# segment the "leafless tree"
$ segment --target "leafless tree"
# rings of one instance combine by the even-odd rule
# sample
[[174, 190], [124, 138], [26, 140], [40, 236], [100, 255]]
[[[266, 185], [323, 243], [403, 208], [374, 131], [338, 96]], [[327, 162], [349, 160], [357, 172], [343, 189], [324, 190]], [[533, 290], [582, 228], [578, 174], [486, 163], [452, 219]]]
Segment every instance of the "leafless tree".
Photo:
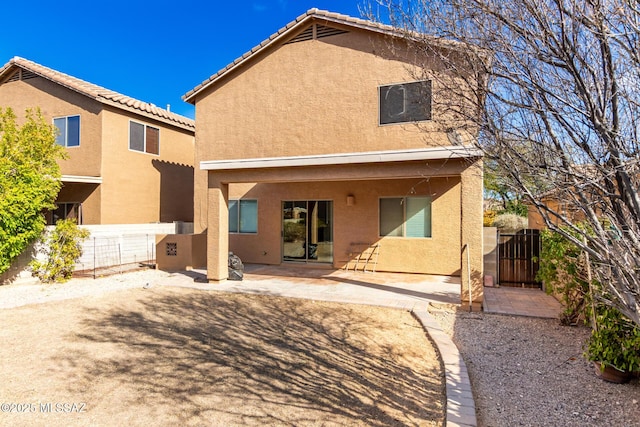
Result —
[[[590, 255], [595, 275], [604, 290], [598, 297], [640, 325], [640, 197], [639, 193], [640, 69], [640, 2], [633, 0], [378, 0], [368, 13], [383, 11], [390, 22], [430, 55], [438, 57], [445, 72], [434, 73], [426, 67], [422, 72], [434, 82], [433, 111], [450, 111], [444, 126], [454, 117], [458, 118], [457, 131], [464, 133], [465, 127], [474, 126], [474, 140], [483, 149], [487, 159], [496, 162], [505, 171], [514, 190], [538, 209], [549, 228], [562, 234]], [[458, 44], [455, 49], [441, 49], [444, 40]], [[469, 109], [469, 101], [483, 106], [481, 113]], [[582, 220], [589, 225], [587, 232], [577, 224]], [[468, 102], [453, 102], [463, 98]]]

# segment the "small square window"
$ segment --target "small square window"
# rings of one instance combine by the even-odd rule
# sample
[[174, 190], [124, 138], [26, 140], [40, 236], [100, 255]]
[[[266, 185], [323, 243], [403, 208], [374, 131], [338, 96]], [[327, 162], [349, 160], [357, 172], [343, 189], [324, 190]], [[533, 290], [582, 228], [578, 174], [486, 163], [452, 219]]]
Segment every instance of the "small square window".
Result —
[[431, 237], [431, 197], [396, 197], [394, 198], [381, 198], [379, 204], [379, 230], [380, 236], [413, 237]]
[[148, 153], [158, 155], [159, 153], [159, 129], [151, 126], [131, 121], [130, 123], [129, 146], [130, 150]]
[[257, 207], [257, 200], [229, 200], [229, 232], [238, 233], [257, 233], [257, 218], [258, 214]]
[[53, 122], [59, 133], [56, 136], [56, 144], [66, 147], [76, 147], [80, 145], [80, 118], [79, 114], [74, 116], [70, 116], [54, 118]]

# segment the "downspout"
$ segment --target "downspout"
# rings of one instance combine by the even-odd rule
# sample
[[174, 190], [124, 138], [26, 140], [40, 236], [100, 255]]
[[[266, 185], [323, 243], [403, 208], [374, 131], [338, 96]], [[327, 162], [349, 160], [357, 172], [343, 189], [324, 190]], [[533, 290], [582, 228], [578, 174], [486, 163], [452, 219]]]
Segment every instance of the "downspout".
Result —
[[473, 312], [472, 305], [472, 298], [471, 277], [470, 258], [469, 247], [469, 246], [466, 242], [463, 246], [462, 251], [466, 251], [467, 265], [467, 277], [468, 283], [469, 305], [469, 312]]

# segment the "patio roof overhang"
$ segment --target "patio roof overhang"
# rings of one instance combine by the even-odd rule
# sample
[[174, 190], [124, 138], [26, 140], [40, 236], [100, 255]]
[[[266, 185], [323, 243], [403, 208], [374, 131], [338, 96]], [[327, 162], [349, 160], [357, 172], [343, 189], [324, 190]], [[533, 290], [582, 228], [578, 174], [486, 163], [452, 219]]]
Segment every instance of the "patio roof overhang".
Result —
[[77, 183], [98, 184], [102, 184], [102, 176], [90, 176], [68, 175], [62, 175], [61, 180], [64, 183]]
[[304, 167], [330, 166], [398, 162], [474, 158], [482, 157], [482, 152], [478, 148], [467, 146], [444, 146], [430, 148], [364, 152], [354, 153], [341, 153], [318, 155], [241, 159], [200, 161], [200, 170], [215, 171], [275, 168]]

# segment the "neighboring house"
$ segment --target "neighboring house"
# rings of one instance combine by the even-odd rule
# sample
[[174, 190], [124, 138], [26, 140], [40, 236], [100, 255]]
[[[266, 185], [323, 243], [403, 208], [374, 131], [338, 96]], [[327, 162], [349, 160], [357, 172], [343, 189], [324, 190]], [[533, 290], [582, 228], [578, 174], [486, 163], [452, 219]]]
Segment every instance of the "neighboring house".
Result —
[[0, 69], [0, 107], [11, 107], [19, 118], [23, 118], [26, 108], [40, 108], [44, 118], [59, 129], [57, 143], [67, 147], [68, 159], [60, 161], [63, 185], [56, 202], [58, 208], [48, 214], [48, 222], [52, 223], [59, 218], [76, 218], [80, 224], [134, 224], [193, 220], [193, 198], [194, 126], [193, 120], [62, 73], [16, 56]]
[[[431, 94], [438, 82], [416, 80], [412, 72], [420, 69], [409, 58], [415, 58], [394, 28], [334, 13], [312, 9], [182, 97], [196, 106], [195, 230], [207, 233], [207, 273], [209, 281], [227, 279], [227, 252], [232, 251], [248, 263], [328, 266], [333, 268], [354, 267], [353, 259], [362, 252], [378, 247], [376, 270], [382, 271], [462, 276], [462, 299], [468, 301], [470, 276], [475, 305], [482, 301], [483, 246], [482, 241], [482, 161], [480, 153], [468, 146], [453, 145], [431, 118], [444, 113], [431, 106]], [[420, 57], [421, 61], [437, 59]]]

